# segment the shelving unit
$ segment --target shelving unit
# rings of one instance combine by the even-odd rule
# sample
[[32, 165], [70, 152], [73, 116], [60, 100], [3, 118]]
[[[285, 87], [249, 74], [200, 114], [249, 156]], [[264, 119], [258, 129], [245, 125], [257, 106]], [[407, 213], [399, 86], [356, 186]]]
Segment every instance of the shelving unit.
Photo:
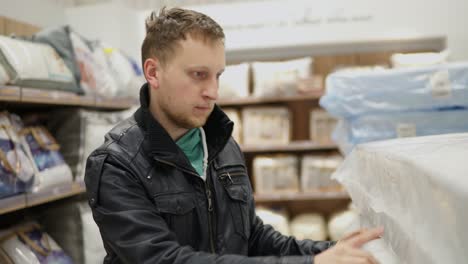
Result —
[[27, 105], [46, 106], [50, 105], [59, 106], [65, 106], [84, 107], [114, 110], [125, 110], [138, 103], [134, 99], [128, 98], [118, 98], [104, 99], [87, 96], [81, 96], [69, 92], [50, 90], [42, 90], [35, 88], [31, 88], [12, 86], [0, 86], [0, 104], [3, 103], [11, 105]]
[[317, 100], [323, 95], [323, 91], [317, 91], [317, 92], [298, 95], [290, 96], [265, 97], [250, 97], [230, 99], [222, 99], [218, 101], [218, 105], [223, 107], [230, 106], [238, 106], [259, 105], [275, 103], [284, 103], [300, 101], [304, 101]]
[[299, 141], [293, 141], [286, 145], [261, 145], [257, 146], [249, 145], [241, 145], [241, 148], [244, 154], [251, 154], [272, 153], [278, 152], [297, 153], [323, 151], [332, 151], [337, 149], [336, 145], [332, 143], [328, 144], [320, 144], [312, 141], [306, 140]]
[[53, 186], [48, 188], [42, 189], [36, 192], [32, 193], [28, 193], [17, 195], [11, 197], [0, 199], [0, 216], [7, 213], [24, 209], [58, 200], [76, 195], [85, 193], [85, 187], [83, 182], [74, 182], [72, 183], [66, 183]]

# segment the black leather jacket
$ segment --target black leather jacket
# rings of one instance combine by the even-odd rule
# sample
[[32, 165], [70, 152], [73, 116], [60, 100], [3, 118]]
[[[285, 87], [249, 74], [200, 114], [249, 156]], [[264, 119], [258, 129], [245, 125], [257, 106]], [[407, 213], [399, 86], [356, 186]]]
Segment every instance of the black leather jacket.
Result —
[[104, 263], [152, 264], [161, 263], [313, 263], [313, 256], [333, 245], [332, 242], [299, 241], [291, 237], [283, 236], [268, 225], [264, 225], [255, 213], [253, 194], [242, 153], [235, 141], [230, 136], [234, 125], [219, 108], [215, 107], [205, 126], [209, 157], [206, 182], [197, 174], [184, 154], [157, 121], [153, 118], [148, 109], [149, 100], [148, 87], [143, 85], [140, 96], [141, 106], [132, 117], [120, 123], [106, 135], [105, 143], [91, 154], [87, 162], [85, 179], [88, 197], [95, 221], [99, 227], [107, 254]]

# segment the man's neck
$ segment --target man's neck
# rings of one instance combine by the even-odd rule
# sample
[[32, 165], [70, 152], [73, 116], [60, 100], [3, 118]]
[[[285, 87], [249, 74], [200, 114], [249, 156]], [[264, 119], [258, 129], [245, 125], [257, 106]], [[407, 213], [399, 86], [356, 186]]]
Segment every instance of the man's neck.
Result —
[[152, 115], [160, 124], [167, 132], [174, 141], [176, 141], [186, 133], [187, 133], [189, 129], [183, 128], [178, 127], [173, 125], [169, 120], [169, 119], [166, 114], [158, 108], [150, 105], [149, 109]]

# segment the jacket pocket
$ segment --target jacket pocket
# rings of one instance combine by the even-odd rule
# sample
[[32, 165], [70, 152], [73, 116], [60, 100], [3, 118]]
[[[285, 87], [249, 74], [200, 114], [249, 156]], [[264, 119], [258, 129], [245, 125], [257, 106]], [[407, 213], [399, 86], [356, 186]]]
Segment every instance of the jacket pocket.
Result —
[[181, 245], [193, 245], [195, 240], [193, 232], [194, 228], [196, 227], [195, 198], [194, 194], [185, 192], [176, 192], [172, 193], [167, 193], [157, 194], [154, 198], [157, 210], [165, 220], [170, 230], [175, 233], [178, 241]]
[[249, 182], [247, 174], [243, 166], [227, 166], [219, 170], [218, 179], [224, 187], [225, 190], [230, 201], [229, 209], [232, 219], [235, 231], [239, 235], [245, 240], [248, 240], [250, 234], [249, 207], [249, 200], [251, 196], [251, 192], [249, 186]]

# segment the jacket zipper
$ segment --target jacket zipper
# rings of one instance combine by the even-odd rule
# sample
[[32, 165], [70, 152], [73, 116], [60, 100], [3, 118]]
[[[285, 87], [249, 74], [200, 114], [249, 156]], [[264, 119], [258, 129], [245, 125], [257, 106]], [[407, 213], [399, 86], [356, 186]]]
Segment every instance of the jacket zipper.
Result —
[[233, 184], [234, 182], [232, 178], [232, 177], [241, 176], [245, 175], [245, 173], [241, 172], [236, 172], [228, 173], [230, 172], [226, 172], [219, 175], [218, 178], [221, 182], [227, 186]]
[[[205, 181], [203, 181], [197, 173], [191, 171], [178, 166], [176, 164], [155, 158], [154, 159], [159, 162], [176, 168], [180, 170], [195, 176], [204, 182], [205, 191], [205, 195], [208, 203], [208, 220], [209, 232], [210, 244], [211, 250], [213, 254], [216, 254], [215, 245], [214, 247], [213, 228], [213, 222], [212, 224], [214, 214], [213, 201], [212, 197], [212, 193], [209, 187], [208, 180], [208, 175], [205, 176], [207, 176]], [[209, 164], [212, 162], [209, 162], [208, 166], [209, 168]]]

